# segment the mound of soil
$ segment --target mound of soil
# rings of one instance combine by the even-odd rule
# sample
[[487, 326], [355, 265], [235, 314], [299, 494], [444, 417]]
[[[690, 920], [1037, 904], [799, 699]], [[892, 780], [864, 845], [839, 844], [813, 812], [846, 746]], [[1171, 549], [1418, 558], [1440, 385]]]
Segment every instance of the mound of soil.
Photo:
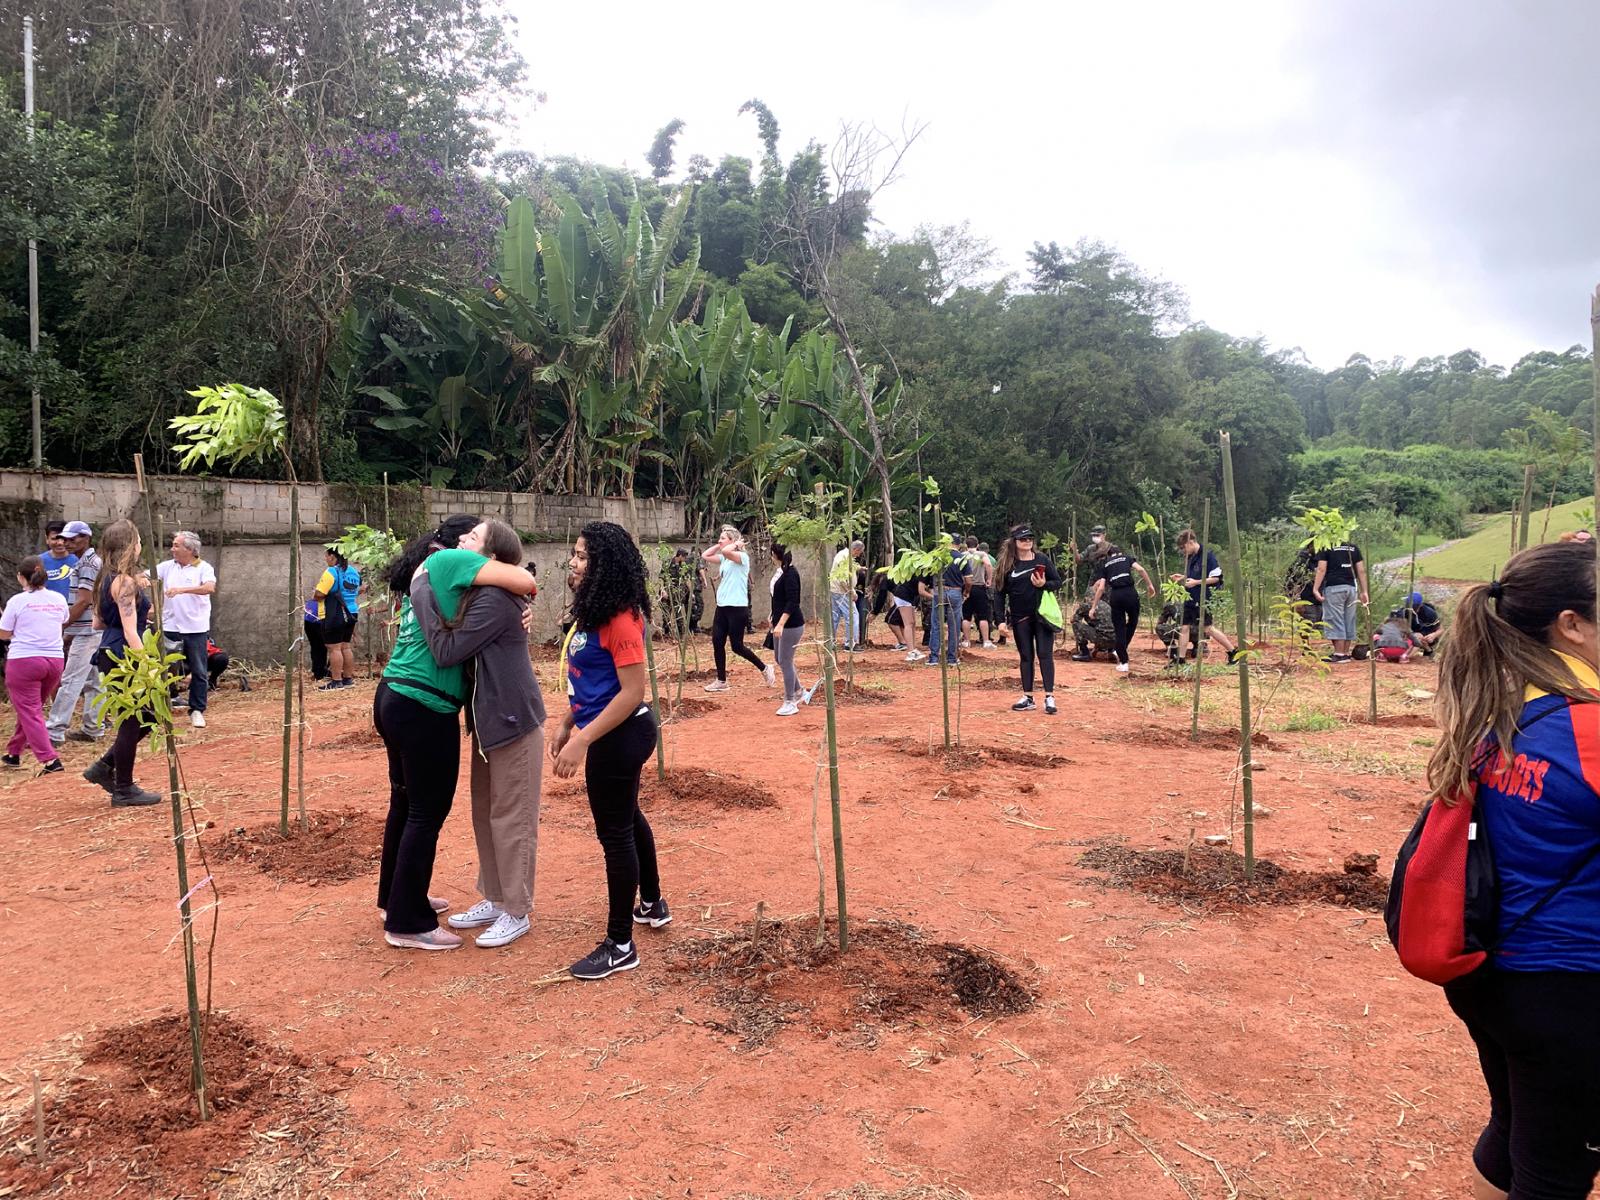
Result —
[[991, 676], [963, 686], [974, 688], [978, 690], [1016, 692], [1021, 684], [1017, 678], [1010, 676]]
[[1307, 872], [1282, 867], [1267, 859], [1256, 859], [1253, 881], [1245, 882], [1242, 856], [1228, 849], [1196, 845], [1189, 853], [1188, 870], [1184, 870], [1184, 851], [1176, 850], [1137, 851], [1119, 843], [1091, 848], [1079, 860], [1079, 865], [1105, 873], [1107, 884], [1163, 899], [1205, 906], [1232, 905], [1291, 905], [1319, 901], [1374, 910], [1384, 908], [1388, 889], [1387, 879], [1377, 875], [1336, 872]]
[[[969, 770], [986, 762], [1047, 769], [1052, 769], [1072, 762], [1067, 757], [1055, 754], [1042, 754], [1020, 748], [966, 745], [947, 749], [936, 741], [931, 750], [931, 755], [948, 770]], [[881, 743], [899, 752], [913, 757], [930, 758], [930, 748], [927, 743], [904, 737], [886, 737], [878, 739]]]
[[310, 812], [310, 830], [301, 832], [297, 817], [291, 816], [289, 836], [282, 836], [276, 822], [251, 829], [234, 829], [210, 853], [220, 861], [244, 861], [279, 882], [340, 882], [375, 872], [381, 855], [383, 823], [371, 815], [353, 807], [335, 812]]
[[[1189, 747], [1224, 750], [1238, 750], [1240, 733], [1237, 728], [1219, 731], [1201, 730], [1198, 740], [1191, 741], [1187, 733], [1151, 725], [1140, 728], [1110, 733], [1100, 737], [1101, 741], [1128, 743], [1154, 748], [1171, 750]], [[1251, 733], [1251, 746], [1269, 749], [1281, 748], [1266, 733], [1258, 730]]]
[[1436, 722], [1431, 715], [1423, 713], [1404, 713], [1380, 716], [1376, 723], [1379, 727], [1400, 728], [1436, 728]]
[[312, 747], [328, 750], [347, 750], [352, 749], [361, 750], [383, 748], [383, 742], [376, 729], [370, 723], [325, 740], [318, 740]]
[[714, 701], [686, 696], [675, 703], [663, 702], [668, 722], [679, 722], [699, 717], [718, 710], [718, 706]]
[[[851, 686], [836, 681], [835, 702], [839, 705], [882, 705], [892, 703], [894, 698], [892, 691], [882, 688], [869, 688], [862, 686]], [[823, 697], [820, 688], [813, 700], [813, 705], [821, 704]]]
[[98, 1195], [171, 1195], [210, 1195], [224, 1168], [234, 1168], [242, 1158], [260, 1162], [302, 1157], [330, 1125], [333, 1103], [308, 1082], [309, 1064], [281, 1047], [262, 1041], [248, 1026], [225, 1015], [213, 1014], [207, 1025], [203, 1051], [212, 1118], [200, 1123], [191, 1080], [190, 1036], [186, 1015], [170, 1015], [106, 1031], [92, 1046], [62, 1095], [45, 1098], [46, 1156], [44, 1163], [15, 1147], [0, 1159], [0, 1195], [39, 1194], [61, 1186]]
[[919, 1017], [937, 1021], [1014, 1015], [1031, 1009], [1036, 1001], [1032, 989], [1016, 972], [979, 947], [924, 941], [916, 928], [893, 922], [852, 923], [849, 952], [840, 954], [832, 925], [819, 946], [815, 919], [760, 922], [738, 934], [709, 937], [678, 944], [672, 951], [672, 967], [711, 989], [712, 998], [727, 1014], [727, 1020], [704, 1023], [739, 1037], [746, 1048], [762, 1044], [787, 1025], [804, 1026], [824, 1036], [862, 1028], [884, 1027]]
[[647, 804], [665, 801], [670, 805], [754, 810], [776, 807], [778, 801], [765, 789], [732, 776], [694, 767], [676, 768], [668, 771], [665, 784], [659, 780], [648, 764], [641, 779], [643, 797]]

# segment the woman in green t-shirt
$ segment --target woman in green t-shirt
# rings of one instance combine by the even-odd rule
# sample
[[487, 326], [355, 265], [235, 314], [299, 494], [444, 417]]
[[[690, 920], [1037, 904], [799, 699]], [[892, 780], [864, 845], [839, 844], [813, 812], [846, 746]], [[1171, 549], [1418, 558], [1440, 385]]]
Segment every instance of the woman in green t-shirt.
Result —
[[380, 870], [378, 904], [384, 914], [386, 942], [397, 947], [437, 950], [457, 948], [463, 940], [438, 925], [438, 915], [449, 904], [428, 894], [440, 831], [453, 803], [460, 756], [459, 712], [467, 695], [462, 666], [441, 667], [433, 656], [411, 608], [411, 588], [424, 561], [442, 550], [453, 552], [428, 571], [440, 609], [449, 620], [455, 616], [461, 592], [474, 584], [500, 587], [523, 596], [532, 592], [533, 578], [522, 568], [454, 552], [461, 538], [479, 525], [476, 517], [451, 516], [435, 530], [412, 541], [402, 553], [388, 574], [391, 593], [401, 597], [396, 642], [374, 700], [374, 723], [387, 748], [391, 804], [386, 822]]

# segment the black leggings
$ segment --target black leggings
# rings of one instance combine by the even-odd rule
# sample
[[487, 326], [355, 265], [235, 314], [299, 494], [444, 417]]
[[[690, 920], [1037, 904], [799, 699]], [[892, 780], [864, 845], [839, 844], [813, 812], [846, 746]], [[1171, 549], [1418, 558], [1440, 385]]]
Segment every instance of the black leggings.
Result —
[[1036, 614], [1013, 619], [1013, 631], [1020, 659], [1022, 692], [1030, 695], [1034, 690], [1035, 658], [1037, 654], [1039, 671], [1045, 692], [1052, 695], [1054, 683], [1053, 648], [1056, 630]]
[[638, 804], [641, 770], [656, 747], [656, 723], [653, 714], [645, 708], [593, 743], [587, 751], [585, 774], [587, 792], [605, 862], [608, 900], [607, 937], [619, 944], [630, 942], [635, 895], [650, 904], [659, 899], [661, 890], [655, 844], [651, 828]]
[[761, 658], [746, 648], [743, 641], [745, 632], [749, 625], [749, 608], [718, 605], [715, 612], [712, 631], [714, 662], [718, 680], [726, 681], [726, 648], [730, 641], [734, 653], [764, 672], [766, 665]]
[[1600, 1058], [1600, 973], [1501, 971], [1486, 967], [1445, 987], [1447, 999], [1475, 1043], [1490, 1099], [1490, 1117], [1474, 1148], [1473, 1161], [1481, 1176], [1516, 1200], [1587, 1200], [1600, 1166]]
[[115, 787], [119, 790], [128, 790], [134, 786], [133, 774], [138, 744], [148, 736], [150, 729], [140, 720], [140, 714], [125, 718], [119, 725], [111, 748], [102, 759], [113, 767]]
[[374, 700], [374, 724], [387, 749], [390, 801], [383, 839], [377, 903], [385, 912], [385, 931], [400, 934], [422, 933], [438, 928], [438, 921], [428, 899], [440, 830], [452, 807], [459, 768], [460, 728], [456, 713], [440, 713], [392, 689], [386, 680], [380, 682]]
[[323, 635], [321, 622], [307, 619], [303, 622], [308, 646], [313, 679], [319, 681], [329, 677], [328, 657], [327, 648]]
[[1130, 587], [1110, 589], [1108, 599], [1115, 639], [1115, 653], [1118, 664], [1128, 664], [1128, 647], [1137, 628], [1140, 615], [1140, 600], [1136, 590]]

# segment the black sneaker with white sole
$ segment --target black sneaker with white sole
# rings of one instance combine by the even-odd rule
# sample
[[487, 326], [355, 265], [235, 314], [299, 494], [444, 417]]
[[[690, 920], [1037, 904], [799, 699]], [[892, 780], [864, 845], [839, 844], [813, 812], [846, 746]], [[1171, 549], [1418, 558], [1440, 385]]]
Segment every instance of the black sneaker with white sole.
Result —
[[1022, 712], [1035, 710], [1036, 706], [1035, 702], [1031, 696], [1025, 696], [1011, 706], [1012, 711]]
[[0, 754], [0, 764], [6, 767], [17, 768], [21, 766], [21, 762], [20, 755]]
[[607, 938], [598, 945], [594, 951], [569, 968], [569, 973], [575, 978], [582, 980], [599, 980], [618, 972], [636, 968], [639, 964], [637, 950], [630, 944], [626, 952], [620, 951], [613, 939]]
[[1054, 696], [1047, 694], [1044, 700], [1044, 710], [1047, 715], [1056, 715], [1057, 711], [1056, 702]]
[[641, 902], [633, 909], [633, 921], [637, 924], [646, 924], [654, 928], [659, 928], [670, 923], [672, 919], [667, 903], [663, 897], [652, 903]]
[[43, 765], [41, 773], [45, 774], [65, 772], [64, 765], [59, 757], [50, 760]]

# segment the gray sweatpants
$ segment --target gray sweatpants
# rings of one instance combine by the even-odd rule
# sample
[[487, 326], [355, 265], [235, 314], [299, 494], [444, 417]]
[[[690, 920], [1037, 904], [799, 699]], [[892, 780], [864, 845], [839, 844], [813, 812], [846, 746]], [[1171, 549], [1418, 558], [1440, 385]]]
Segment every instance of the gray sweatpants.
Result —
[[91, 661], [103, 640], [100, 630], [72, 636], [66, 640], [65, 664], [61, 683], [51, 706], [47, 722], [48, 735], [53, 743], [60, 743], [71, 725], [74, 709], [81, 695], [84, 701], [81, 725], [83, 732], [99, 738], [105, 732], [100, 713], [102, 702], [102, 682], [100, 674]]
[[541, 727], [512, 742], [487, 752], [487, 761], [474, 736], [471, 751], [471, 805], [474, 835], [479, 856], [478, 892], [512, 916], [528, 916], [533, 901], [542, 779], [544, 736]]
[[785, 701], [800, 702], [802, 692], [795, 664], [796, 652], [806, 632], [804, 625], [796, 628], [785, 627], [775, 639], [775, 654], [783, 676]]

